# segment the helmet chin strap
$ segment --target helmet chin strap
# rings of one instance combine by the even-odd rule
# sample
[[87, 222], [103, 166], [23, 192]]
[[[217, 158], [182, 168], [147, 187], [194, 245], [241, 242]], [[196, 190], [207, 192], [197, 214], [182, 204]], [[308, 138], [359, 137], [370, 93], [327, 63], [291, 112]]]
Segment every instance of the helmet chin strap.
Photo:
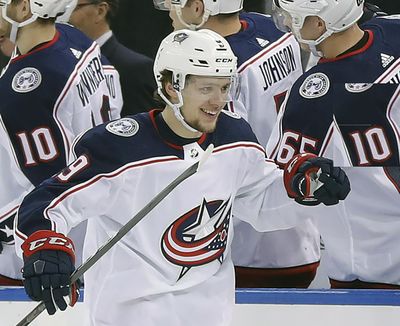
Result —
[[170, 101], [164, 94], [160, 88], [159, 87], [157, 91], [160, 96], [173, 110], [174, 114], [177, 119], [185, 128], [191, 132], [195, 132], [196, 133], [200, 132], [201, 133], [202, 132], [190, 126], [185, 120], [181, 112], [180, 108], [182, 107], [183, 103], [183, 99], [182, 95], [180, 91], [177, 91], [179, 102], [175, 104]]
[[322, 59], [323, 55], [322, 51], [318, 51], [315, 44], [308, 44], [308, 46], [312, 54], [318, 57], [321, 57]]
[[9, 39], [12, 43], [16, 43], [18, 28], [25, 26], [35, 21], [39, 17], [35, 14], [33, 14], [30, 18], [23, 22], [19, 23], [13, 20], [7, 16], [7, 9], [8, 5], [4, 5], [2, 9], [2, 15], [4, 19], [12, 25]]
[[196, 25], [197, 24], [188, 24], [188, 23], [184, 21], [182, 14], [182, 8], [178, 5], [173, 5], [173, 7], [174, 9], [171, 8], [171, 10], [175, 10], [177, 14], [177, 16], [181, 24], [182, 24], [186, 27], [192, 30], [197, 30], [201, 28], [207, 21], [210, 15], [210, 11], [209, 10], [205, 10], [205, 11], [203, 14], [202, 20], [200, 24]]
[[315, 40], [306, 40], [302, 38], [300, 31], [300, 29], [296, 30], [293, 31], [298, 42], [305, 44], [307, 44], [311, 52], [316, 56], [320, 57], [324, 57], [324, 55], [322, 51], [317, 50], [317, 45], [318, 45], [324, 40], [334, 33], [330, 30], [327, 30], [319, 37]]

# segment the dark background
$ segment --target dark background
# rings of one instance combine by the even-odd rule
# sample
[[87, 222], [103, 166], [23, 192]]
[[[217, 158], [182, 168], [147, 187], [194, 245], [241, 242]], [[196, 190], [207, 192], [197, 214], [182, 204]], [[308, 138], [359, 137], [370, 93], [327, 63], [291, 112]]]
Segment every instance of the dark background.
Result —
[[[153, 6], [153, 0], [120, 0], [120, 9], [118, 17], [114, 24], [113, 29], [118, 38], [122, 43], [136, 51], [140, 52], [154, 58], [156, 52], [159, 44], [164, 37], [172, 31], [170, 19], [167, 12], [156, 10]], [[244, 0], [244, 4], [245, 10], [250, 11], [265, 12], [269, 10], [271, 0]], [[369, 2], [379, 5], [385, 11], [392, 14], [396, 13], [400, 13], [400, 0], [370, 0]]]
[[[120, 42], [134, 50], [154, 58], [158, 47], [162, 39], [172, 31], [171, 22], [167, 12], [161, 11], [154, 8], [152, 0], [120, 0], [120, 8], [118, 16], [113, 25], [113, 29]], [[253, 11], [264, 12], [264, 0], [245, 0], [244, 5], [246, 10]]]
[[[136, 51], [144, 54], [150, 57], [154, 58], [159, 44], [164, 37], [172, 31], [170, 19], [167, 12], [156, 10], [153, 6], [153, 0], [120, 0], [120, 8], [118, 16], [113, 25], [113, 29], [117, 37], [123, 44]], [[245, 10], [250, 11], [265, 12], [269, 10], [271, 0], [245, 0], [244, 3]], [[385, 11], [391, 14], [400, 13], [400, 0], [370, 0], [369, 2], [379, 5]], [[4, 64], [4, 59], [0, 54], [0, 69]]]

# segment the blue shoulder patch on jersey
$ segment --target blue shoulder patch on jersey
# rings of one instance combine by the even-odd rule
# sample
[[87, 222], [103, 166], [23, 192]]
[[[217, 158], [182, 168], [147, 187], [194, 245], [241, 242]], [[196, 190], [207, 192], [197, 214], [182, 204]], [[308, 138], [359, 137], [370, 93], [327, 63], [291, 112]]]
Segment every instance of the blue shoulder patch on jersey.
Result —
[[88, 152], [96, 161], [99, 156], [98, 166], [102, 166], [104, 164], [109, 166], [109, 169], [105, 168], [103, 172], [109, 172], [125, 164], [153, 157], [171, 155], [176, 155], [175, 150], [169, 151], [170, 147], [160, 146], [156, 145], [161, 142], [158, 134], [153, 126], [148, 113], [143, 113], [137, 115], [119, 119], [95, 127], [85, 133], [74, 146], [74, 151], [77, 157]]
[[64, 36], [62, 37], [65, 41], [65, 45], [77, 50], [80, 51], [88, 49], [93, 43], [93, 42], [94, 41], [89, 38], [82, 32], [76, 28], [68, 24], [56, 24], [57, 30]]
[[232, 116], [232, 113], [222, 111], [225, 112], [220, 114], [216, 130], [213, 134], [210, 134], [210, 136], [213, 140], [215, 147], [231, 143], [244, 141], [245, 142], [253, 142], [258, 144], [258, 141], [255, 135], [247, 121], [240, 117]]
[[[128, 163], [147, 159], [155, 157], [172, 156], [183, 158], [183, 151], [179, 149], [167, 145], [161, 137], [154, 126], [149, 113], [143, 113], [127, 117], [95, 127], [84, 134], [74, 146], [74, 150], [76, 157], [85, 154], [89, 154], [101, 171], [97, 173], [106, 173], [114, 170]], [[224, 114], [220, 114], [215, 132], [208, 134], [204, 144], [200, 144], [205, 148], [211, 143], [216, 147], [227, 144], [242, 141], [259, 143], [256, 138], [248, 123], [243, 119]]]
[[311, 68], [302, 78], [306, 78], [309, 75], [318, 72], [326, 73], [332, 83], [372, 83], [378, 80], [379, 77], [386, 73], [400, 56], [400, 38], [397, 36], [400, 32], [400, 19], [386, 19], [381, 17], [373, 19], [362, 25], [363, 29], [369, 32], [369, 41], [363, 48], [331, 60], [321, 59], [318, 65]]

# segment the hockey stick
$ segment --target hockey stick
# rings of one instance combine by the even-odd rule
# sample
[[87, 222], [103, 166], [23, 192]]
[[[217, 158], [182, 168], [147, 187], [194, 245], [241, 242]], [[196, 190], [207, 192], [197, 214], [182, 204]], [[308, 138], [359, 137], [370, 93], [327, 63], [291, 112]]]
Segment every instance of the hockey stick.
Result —
[[[134, 216], [111, 238], [102, 246], [98, 249], [94, 255], [90, 257], [71, 274], [70, 284], [73, 284], [91, 267], [106, 253], [127, 233], [139, 222], [154, 208], [170, 193], [182, 182], [197, 172], [204, 164], [204, 163], [212, 153], [214, 146], [210, 144], [199, 161], [193, 164], [168, 185]], [[24, 326], [28, 325], [45, 310], [45, 306], [44, 302], [41, 302], [15, 326]]]

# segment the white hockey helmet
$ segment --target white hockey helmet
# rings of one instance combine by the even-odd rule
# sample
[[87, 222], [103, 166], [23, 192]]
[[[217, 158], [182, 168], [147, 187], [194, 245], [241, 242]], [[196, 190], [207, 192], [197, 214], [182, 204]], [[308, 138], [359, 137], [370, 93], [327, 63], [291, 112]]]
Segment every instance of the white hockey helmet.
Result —
[[[357, 22], [363, 14], [364, 0], [273, 0], [273, 15], [275, 23], [280, 30], [288, 31], [283, 22], [283, 20], [290, 18], [290, 29], [295, 35], [299, 42], [315, 46], [334, 33], [340, 32], [345, 30]], [[325, 23], [327, 31], [315, 40], [304, 40], [299, 32], [308, 16], [319, 16]]]
[[162, 10], [168, 10], [168, 11], [172, 9], [176, 11], [178, 18], [182, 24], [191, 29], [198, 29], [208, 20], [209, 16], [214, 16], [220, 14], [227, 14], [234, 13], [238, 12], [243, 9], [243, 0], [202, 0], [204, 4], [204, 11], [201, 23], [197, 25], [188, 23], [184, 21], [181, 10], [183, 9], [189, 0], [153, 0], [155, 8]]
[[78, 1], [79, 0], [71, 0], [71, 2], [66, 9], [66, 10], [62, 15], [58, 16], [56, 21], [59, 23], [69, 23], [70, 18], [77, 5]]
[[12, 24], [12, 28], [10, 38], [14, 43], [16, 39], [17, 29], [21, 27], [25, 26], [33, 22], [38, 18], [48, 19], [51, 18], [55, 18], [62, 15], [68, 8], [72, 6], [75, 0], [29, 0], [30, 4], [30, 8], [32, 15], [30, 18], [22, 22], [17, 22], [10, 18], [7, 14], [7, 7], [11, 4], [12, 0], [0, 0], [0, 4], [2, 5], [2, 10], [3, 18]]
[[[158, 93], [165, 102], [172, 108], [177, 119], [190, 131], [197, 131], [186, 123], [181, 113], [180, 109], [183, 104], [183, 98], [181, 93], [185, 86], [185, 82], [188, 75], [202, 76], [220, 78], [230, 78], [233, 85], [238, 85], [237, 80], [237, 59], [230, 47], [228, 42], [220, 35], [208, 29], [204, 29], [197, 31], [185, 29], [173, 32], [166, 37], [161, 43], [155, 58], [154, 67], [154, 74], [158, 88]], [[174, 104], [169, 100], [163, 92], [162, 77], [164, 71], [172, 71], [172, 84], [177, 93], [179, 99], [178, 103]], [[236, 89], [230, 90], [235, 93]]]

